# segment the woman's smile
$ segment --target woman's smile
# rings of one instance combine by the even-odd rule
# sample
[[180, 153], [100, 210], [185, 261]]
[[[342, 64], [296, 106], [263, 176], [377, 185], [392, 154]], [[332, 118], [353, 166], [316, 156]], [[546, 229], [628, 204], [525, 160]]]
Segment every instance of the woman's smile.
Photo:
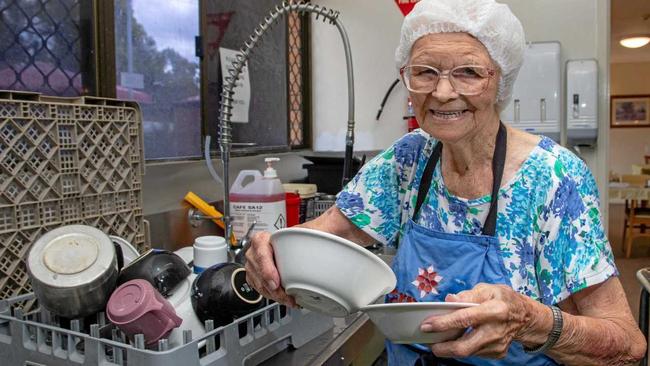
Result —
[[456, 121], [470, 117], [471, 113], [468, 109], [454, 110], [441, 110], [429, 109], [429, 112], [435, 120], [438, 120], [444, 122], [452, 122]]

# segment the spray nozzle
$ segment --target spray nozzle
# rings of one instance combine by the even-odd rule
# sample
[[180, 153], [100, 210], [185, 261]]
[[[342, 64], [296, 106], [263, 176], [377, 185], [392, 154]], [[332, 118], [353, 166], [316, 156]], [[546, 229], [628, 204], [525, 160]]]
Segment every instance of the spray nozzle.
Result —
[[274, 157], [269, 157], [264, 159], [264, 160], [267, 165], [267, 167], [264, 172], [264, 178], [277, 178], [277, 171], [273, 168], [272, 163], [280, 161], [280, 158]]

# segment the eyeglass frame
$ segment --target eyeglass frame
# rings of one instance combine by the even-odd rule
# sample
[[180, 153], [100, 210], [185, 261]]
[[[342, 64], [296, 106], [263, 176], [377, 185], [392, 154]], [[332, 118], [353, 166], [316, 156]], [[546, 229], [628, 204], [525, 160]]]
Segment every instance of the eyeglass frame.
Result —
[[[411, 65], [406, 65], [400, 68], [400, 77], [405, 86], [410, 92], [422, 94], [428, 94], [433, 92], [437, 90], [437, 86], [441, 79], [446, 78], [449, 82], [455, 92], [461, 95], [469, 96], [478, 95], [482, 93], [487, 89], [489, 85], [490, 79], [496, 75], [496, 70], [482, 65], [471, 64], [465, 65], [460, 65], [453, 68], [442, 71], [435, 67], [428, 65], [416, 64]], [[488, 81], [485, 86], [484, 89], [476, 93], [460, 93], [456, 88], [450, 77], [451, 73], [455, 70], [464, 67], [477, 67], [485, 69], [488, 73], [487, 77]], [[405, 80], [404, 75], [404, 70], [408, 67], [424, 67], [432, 69], [438, 72], [438, 79], [432, 90], [427, 92], [423, 92], [411, 90]]]

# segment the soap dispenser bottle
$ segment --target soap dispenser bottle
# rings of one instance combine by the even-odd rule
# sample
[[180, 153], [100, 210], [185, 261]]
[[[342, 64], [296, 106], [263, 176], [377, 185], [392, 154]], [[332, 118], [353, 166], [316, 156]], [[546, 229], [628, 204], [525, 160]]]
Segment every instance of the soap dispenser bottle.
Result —
[[230, 209], [233, 220], [233, 231], [237, 239], [242, 238], [252, 223], [257, 222], [253, 231], [264, 231], [273, 232], [286, 226], [286, 212], [285, 193], [281, 182], [277, 175], [277, 171], [273, 167], [273, 163], [281, 160], [276, 157], [265, 158], [267, 167], [263, 175], [257, 170], [244, 170], [240, 172], [230, 190]]

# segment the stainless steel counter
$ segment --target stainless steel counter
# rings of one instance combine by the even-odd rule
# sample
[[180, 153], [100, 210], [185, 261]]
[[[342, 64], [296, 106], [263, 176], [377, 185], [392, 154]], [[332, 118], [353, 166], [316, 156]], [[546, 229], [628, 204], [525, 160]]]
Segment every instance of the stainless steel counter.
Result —
[[371, 364], [380, 355], [384, 347], [384, 337], [369, 320], [367, 314], [357, 313], [345, 318], [335, 319], [335, 326], [329, 331], [297, 349], [287, 349], [261, 364], [266, 366], [279, 365], [285, 366], [322, 365], [350, 365], [353, 361], [356, 365]]
[[[261, 365], [272, 366], [276, 365], [281, 366], [325, 365], [332, 366], [356, 364], [360, 365], [371, 365], [383, 351], [385, 338], [364, 313], [359, 312], [344, 318], [334, 318], [334, 327], [327, 332], [308, 343], [297, 349], [287, 349], [267, 360]], [[390, 265], [395, 254], [395, 249], [380, 246], [371, 250], [383, 260]]]

